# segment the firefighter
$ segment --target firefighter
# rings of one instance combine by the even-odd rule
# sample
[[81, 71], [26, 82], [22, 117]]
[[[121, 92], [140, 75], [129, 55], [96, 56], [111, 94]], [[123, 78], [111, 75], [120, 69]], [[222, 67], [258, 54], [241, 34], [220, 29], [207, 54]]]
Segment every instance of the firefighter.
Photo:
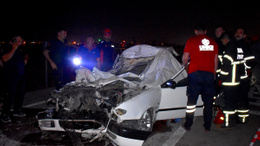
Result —
[[244, 54], [243, 69], [241, 72], [239, 89], [238, 92], [239, 93], [238, 96], [237, 114], [238, 118], [237, 118], [239, 123], [243, 123], [241, 124], [247, 123], [249, 115], [249, 108], [248, 93], [250, 89], [248, 76], [247, 71], [249, 69], [253, 66], [254, 62], [254, 58], [253, 54], [250, 49], [248, 44], [245, 41], [246, 36], [246, 32], [244, 28], [238, 28], [235, 34], [236, 44], [237, 42], [237, 48], [243, 48]]
[[221, 73], [222, 88], [224, 93], [225, 105], [223, 108], [223, 112], [225, 116], [224, 124], [221, 128], [232, 128], [235, 126], [237, 118], [236, 114], [238, 114], [238, 119], [243, 123], [245, 123], [248, 116], [248, 101], [247, 97], [248, 89], [248, 82], [246, 81], [247, 75], [246, 70], [247, 66], [246, 64], [247, 60], [251, 60], [252, 56], [250, 57], [247, 49], [248, 49], [243, 39], [247, 36], [239, 31], [242, 29], [237, 29], [235, 36], [237, 40], [231, 41], [230, 37], [226, 34], [221, 38], [222, 42], [226, 47], [226, 51], [223, 57], [223, 63], [221, 67]]
[[239, 57], [239, 55], [243, 56], [243, 54], [238, 54], [238, 52], [243, 52], [243, 50], [241, 49], [237, 49], [237, 48], [234, 41], [232, 42], [230, 38], [226, 33], [222, 38], [221, 40], [224, 46], [225, 44], [226, 48], [226, 51], [223, 57], [223, 63], [221, 67], [220, 78], [222, 82], [222, 89], [224, 93], [225, 106], [223, 108], [223, 112], [225, 116], [225, 119], [223, 128], [229, 128], [234, 127], [236, 120], [235, 122], [236, 117], [235, 112], [236, 114], [235, 108], [236, 110], [238, 92], [239, 88], [240, 80], [240, 74], [239, 74], [243, 68], [242, 64], [243, 62], [243, 57]]
[[206, 131], [210, 131], [212, 119], [212, 107], [213, 97], [215, 93], [215, 84], [214, 77], [218, 64], [218, 46], [216, 42], [211, 38], [206, 35], [205, 26], [200, 24], [195, 26], [195, 32], [196, 36], [190, 38], [187, 42], [185, 47], [183, 56], [182, 61], [183, 59], [183, 65], [186, 66], [190, 57], [190, 61], [188, 75], [189, 84], [187, 88], [187, 92], [188, 100], [186, 110], [186, 120], [184, 124], [183, 123], [183, 128], [188, 132], [191, 128], [193, 121], [194, 113], [196, 109], [196, 105], [199, 94], [202, 94], [202, 99], [204, 103], [204, 127]]

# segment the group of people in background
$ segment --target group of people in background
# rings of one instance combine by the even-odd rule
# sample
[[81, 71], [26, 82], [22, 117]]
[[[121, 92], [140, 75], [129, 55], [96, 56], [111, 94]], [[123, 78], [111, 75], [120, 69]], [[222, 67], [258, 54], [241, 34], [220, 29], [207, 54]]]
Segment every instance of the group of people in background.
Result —
[[83, 66], [90, 70], [91, 70], [95, 67], [99, 69], [104, 71], [112, 68], [113, 63], [116, 56], [115, 51], [115, 46], [111, 40], [112, 32], [110, 29], [106, 28], [103, 35], [104, 40], [97, 44], [95, 42], [93, 37], [89, 36], [86, 38], [86, 42], [78, 48], [74, 52], [70, 50], [70, 46], [66, 43], [67, 31], [64, 29], [60, 29], [57, 33], [57, 37], [55, 40], [51, 41], [49, 45], [44, 49], [43, 53], [45, 57], [50, 64], [53, 71], [56, 88], [57, 91], [65, 84], [75, 79], [70, 75], [75, 71], [71, 70], [72, 66], [71, 64], [73, 56], [78, 56], [81, 60], [81, 66]]
[[[58, 90], [64, 86], [67, 83], [74, 80], [74, 76], [75, 70], [70, 69], [73, 68], [71, 64], [72, 60], [72, 55], [81, 56], [82, 65], [90, 70], [92, 70], [94, 66], [103, 71], [109, 70], [112, 66], [114, 62], [116, 56], [115, 51], [115, 46], [111, 40], [112, 32], [110, 29], [106, 28], [104, 31], [104, 40], [97, 45], [94, 40], [91, 36], [87, 37], [85, 44], [76, 49], [69, 46], [66, 39], [67, 37], [67, 32], [64, 28], [57, 31], [57, 37], [53, 40], [44, 48], [43, 53], [44, 56], [49, 63], [51, 67], [53, 73], [53, 77], [55, 81], [56, 90]], [[1, 121], [4, 123], [11, 123], [11, 114], [15, 117], [23, 117], [27, 115], [21, 111], [24, 99], [25, 91], [25, 66], [28, 60], [28, 55], [23, 45], [23, 40], [21, 36], [15, 36], [14, 38], [0, 49], [0, 65], [2, 70], [3, 88], [2, 93], [4, 98], [1, 116]], [[13, 112], [10, 110], [13, 109]]]
[[[229, 129], [234, 127], [238, 123], [246, 124], [249, 116], [249, 103], [248, 99], [249, 85], [248, 71], [255, 63], [253, 54], [245, 39], [247, 35], [245, 28], [239, 27], [234, 34], [234, 39], [228, 34], [222, 26], [217, 26], [215, 31], [216, 41], [206, 35], [206, 29], [204, 25], [200, 24], [195, 26], [195, 32], [196, 36], [192, 37], [187, 41], [182, 58], [183, 66], [187, 66], [189, 61], [188, 72], [188, 79], [189, 83], [187, 89], [188, 100], [186, 110], [186, 121], [182, 126], [187, 131], [191, 130], [191, 127], [193, 123], [194, 113], [196, 109], [196, 105], [199, 95], [201, 95], [204, 105], [204, 127], [206, 132], [211, 131], [213, 97], [220, 92], [224, 93], [223, 99], [225, 104], [221, 109], [225, 117], [224, 120], [223, 128]], [[216, 82], [218, 86], [216, 91]]]

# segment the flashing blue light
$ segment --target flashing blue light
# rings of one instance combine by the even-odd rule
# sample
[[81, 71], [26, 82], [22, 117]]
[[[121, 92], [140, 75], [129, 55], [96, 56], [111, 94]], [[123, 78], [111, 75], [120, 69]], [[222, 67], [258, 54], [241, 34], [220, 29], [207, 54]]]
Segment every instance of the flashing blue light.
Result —
[[81, 63], [81, 58], [80, 57], [77, 57], [73, 58], [73, 61], [74, 65], [80, 65]]

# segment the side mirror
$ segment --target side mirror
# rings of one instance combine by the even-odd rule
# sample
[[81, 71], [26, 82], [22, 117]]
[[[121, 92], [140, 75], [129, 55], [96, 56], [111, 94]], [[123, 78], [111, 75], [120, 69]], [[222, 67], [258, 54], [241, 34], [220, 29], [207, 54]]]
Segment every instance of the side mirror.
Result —
[[175, 89], [176, 87], [176, 82], [173, 80], [171, 79], [167, 81], [161, 85], [161, 88], [170, 88]]

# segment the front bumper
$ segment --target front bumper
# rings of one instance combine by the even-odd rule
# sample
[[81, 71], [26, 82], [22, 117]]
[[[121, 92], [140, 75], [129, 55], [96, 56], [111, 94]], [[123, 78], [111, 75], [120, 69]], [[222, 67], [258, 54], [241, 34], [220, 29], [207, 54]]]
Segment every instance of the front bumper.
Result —
[[43, 131], [60, 131], [64, 132], [69, 131], [79, 133], [88, 133], [97, 134], [103, 132], [103, 131], [105, 128], [101, 123], [93, 119], [67, 119], [63, 120], [58, 117], [56, 113], [57, 112], [48, 111], [46, 112], [42, 112], [37, 115], [38, 122], [39, 128]]
[[67, 119], [66, 123], [67, 122], [78, 122], [93, 123], [96, 125], [100, 125], [100, 127], [98, 126], [94, 127], [90, 129], [82, 129], [82, 127], [78, 129], [73, 129], [69, 127], [64, 127], [64, 126], [62, 122], [64, 121], [60, 119], [54, 115], [50, 115], [50, 112], [42, 112], [44, 113], [39, 113], [37, 117], [39, 126], [42, 131], [64, 131], [62, 132], [69, 131], [79, 133], [90, 133], [94, 134], [105, 133], [107, 137], [117, 145], [133, 145], [137, 146], [139, 145], [141, 146], [143, 143], [151, 133], [151, 132], [132, 129], [125, 127], [122, 126], [116, 122], [112, 120], [111, 119], [107, 128], [95, 120], [81, 119]]

